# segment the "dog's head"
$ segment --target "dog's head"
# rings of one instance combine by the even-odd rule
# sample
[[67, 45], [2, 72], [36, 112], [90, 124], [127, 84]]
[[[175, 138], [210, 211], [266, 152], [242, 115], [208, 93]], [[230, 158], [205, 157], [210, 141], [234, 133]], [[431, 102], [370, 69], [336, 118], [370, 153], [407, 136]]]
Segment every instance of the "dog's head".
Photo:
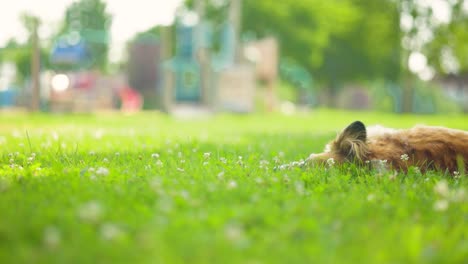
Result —
[[307, 163], [312, 165], [317, 164], [334, 163], [334, 162], [338, 163], [349, 162], [360, 163], [365, 160], [368, 153], [368, 147], [366, 143], [367, 135], [365, 125], [359, 121], [355, 121], [347, 127], [331, 142], [325, 147], [325, 152], [318, 154], [311, 154], [307, 160]]

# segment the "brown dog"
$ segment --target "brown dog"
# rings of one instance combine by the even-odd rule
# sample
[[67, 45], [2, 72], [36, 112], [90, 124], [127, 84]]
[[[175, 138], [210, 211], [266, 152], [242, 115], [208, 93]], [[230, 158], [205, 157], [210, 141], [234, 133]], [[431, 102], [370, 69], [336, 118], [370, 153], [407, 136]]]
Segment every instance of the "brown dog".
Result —
[[304, 164], [326, 163], [330, 164], [335, 163], [351, 162], [359, 164], [369, 164], [370, 166], [378, 164], [388, 169], [407, 171], [410, 166], [417, 166], [421, 171], [434, 170], [447, 171], [452, 174], [466, 173], [468, 168], [468, 132], [464, 131], [440, 127], [422, 126], [418, 126], [405, 130], [400, 130], [385, 128], [380, 126], [376, 126], [366, 129], [365, 125], [360, 121], [356, 121], [351, 124], [340, 133], [337, 138], [326, 146], [324, 153], [318, 154], [311, 154]]

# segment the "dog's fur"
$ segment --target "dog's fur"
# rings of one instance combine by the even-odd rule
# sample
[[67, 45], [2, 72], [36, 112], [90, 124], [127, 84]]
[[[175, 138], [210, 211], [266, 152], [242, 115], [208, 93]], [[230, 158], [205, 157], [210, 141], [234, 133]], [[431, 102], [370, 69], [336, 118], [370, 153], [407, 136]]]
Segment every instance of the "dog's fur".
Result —
[[451, 129], [442, 127], [418, 126], [405, 130], [400, 130], [385, 128], [380, 126], [370, 127], [368, 130], [362, 122], [356, 121], [351, 124], [340, 133], [337, 138], [327, 145], [324, 153], [318, 154], [311, 154], [306, 161], [307, 164], [324, 163], [328, 161], [332, 158], [335, 163], [352, 162], [361, 165], [367, 165], [372, 166], [377, 160], [380, 165], [384, 164], [389, 169], [393, 169], [401, 171], [407, 171], [410, 166], [418, 167], [421, 171], [432, 170], [446, 171], [452, 174], [467, 172], [468, 166], [468, 132], [460, 130]]

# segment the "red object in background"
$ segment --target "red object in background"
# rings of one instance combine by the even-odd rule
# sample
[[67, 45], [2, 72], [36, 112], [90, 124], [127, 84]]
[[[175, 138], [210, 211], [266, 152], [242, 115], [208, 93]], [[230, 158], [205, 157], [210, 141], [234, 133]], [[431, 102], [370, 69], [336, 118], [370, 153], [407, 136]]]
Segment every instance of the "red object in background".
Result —
[[121, 110], [128, 111], [136, 111], [141, 110], [143, 102], [143, 99], [139, 92], [132, 88], [128, 86], [124, 86], [119, 92], [119, 96], [121, 100], [122, 104], [121, 106]]
[[94, 73], [90, 72], [80, 72], [82, 73], [78, 73], [73, 77], [75, 77], [74, 84], [73, 86], [79, 89], [88, 90], [95, 86], [96, 81], [96, 77]]

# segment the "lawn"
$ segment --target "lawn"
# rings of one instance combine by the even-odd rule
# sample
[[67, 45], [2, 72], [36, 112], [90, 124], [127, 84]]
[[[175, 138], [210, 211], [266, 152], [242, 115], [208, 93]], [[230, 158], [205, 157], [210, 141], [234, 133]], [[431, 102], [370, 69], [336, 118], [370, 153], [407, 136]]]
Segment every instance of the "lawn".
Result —
[[0, 115], [0, 263], [465, 263], [468, 259], [468, 180], [465, 176], [455, 177], [433, 172], [422, 174], [414, 170], [407, 174], [379, 173], [350, 166], [283, 170], [275, 170], [274, 166], [308, 157], [309, 153], [322, 151], [324, 144], [335, 136], [337, 132], [353, 121], [360, 120], [367, 124], [380, 124], [400, 128], [407, 128], [420, 123], [445, 126], [468, 130], [468, 116], [416, 116], [319, 110], [287, 117], [279, 114], [246, 116], [221, 115], [178, 120], [155, 112], [128, 116], [113, 114], [83, 115]]

